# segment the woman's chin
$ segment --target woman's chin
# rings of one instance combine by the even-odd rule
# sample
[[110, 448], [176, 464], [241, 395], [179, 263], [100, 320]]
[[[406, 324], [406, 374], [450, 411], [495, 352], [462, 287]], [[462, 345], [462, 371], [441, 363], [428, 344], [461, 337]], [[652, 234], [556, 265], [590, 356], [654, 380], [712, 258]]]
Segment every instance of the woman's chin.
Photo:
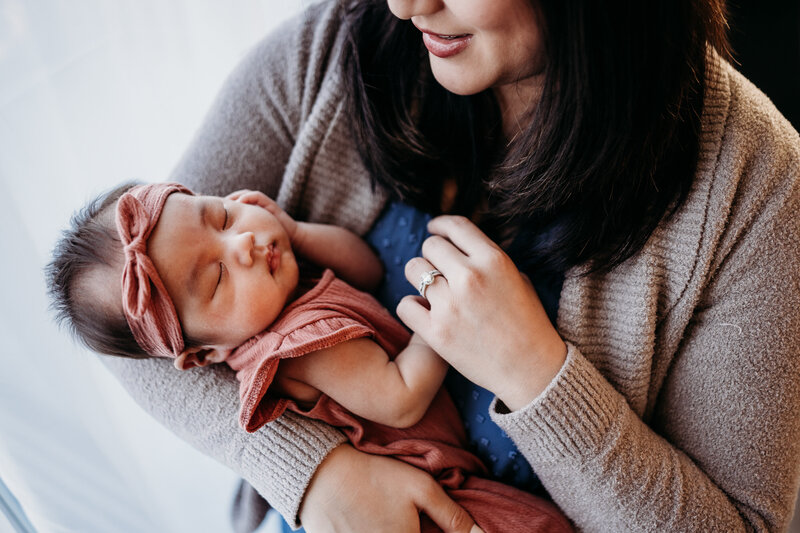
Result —
[[465, 96], [480, 93], [492, 85], [485, 80], [471, 74], [473, 70], [461, 67], [451, 64], [441, 64], [444, 62], [450, 61], [450, 59], [441, 59], [431, 55], [431, 66], [434, 77], [439, 84], [449, 91], [455, 94]]

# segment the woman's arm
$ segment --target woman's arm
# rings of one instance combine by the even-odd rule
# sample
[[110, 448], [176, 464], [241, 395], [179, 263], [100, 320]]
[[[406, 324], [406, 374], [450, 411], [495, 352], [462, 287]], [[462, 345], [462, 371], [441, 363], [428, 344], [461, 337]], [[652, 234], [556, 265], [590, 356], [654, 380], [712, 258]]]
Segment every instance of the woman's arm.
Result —
[[[507, 257], [496, 253], [487, 239], [463, 219], [437, 218], [429, 228], [440, 235], [425, 242], [422, 253], [430, 264], [418, 265], [420, 271], [436, 266], [445, 275], [428, 288], [430, 312], [411, 298], [402, 301], [397, 314], [458, 370], [499, 396], [492, 416], [525, 455], [555, 501], [578, 526], [587, 530], [627, 530], [780, 531], [788, 525], [800, 475], [800, 287], [798, 280], [800, 249], [800, 163], [796, 133], [785, 130], [784, 149], [766, 150], [743, 159], [743, 148], [727, 152], [729, 171], [743, 175], [728, 179], [737, 187], [715, 193], [730, 200], [732, 205], [708, 204], [710, 222], [705, 225], [695, 288], [682, 293], [692, 304], [673, 307], [671, 313], [685, 313], [686, 327], [666, 338], [668, 329], [653, 330], [652, 337], [636, 339], [639, 348], [624, 356], [625, 323], [614, 330], [621, 340], [609, 337], [612, 325], [631, 314], [630, 306], [650, 312], [661, 329], [670, 321], [655, 318], [661, 302], [657, 290], [640, 300], [628, 300], [612, 287], [659, 282], [634, 267], [620, 269], [612, 281], [584, 287], [582, 308], [568, 318], [583, 321], [571, 326], [592, 354], [591, 361], [572, 344], [560, 363], [552, 328], [535, 298], [515, 298], [527, 292]], [[614, 366], [644, 368], [637, 374], [615, 376], [628, 398], [619, 393], [602, 371]], [[772, 131], [753, 135], [763, 147]], [[631, 408], [634, 400], [640, 402], [643, 415]], [[673, 352], [661, 352], [672, 342]]]
[[335, 448], [346, 441], [344, 435], [328, 426], [290, 412], [253, 434], [246, 433], [238, 426], [238, 384], [233, 371], [224, 365], [215, 365], [195, 371], [177, 372], [168, 359], [135, 360], [115, 357], [101, 357], [104, 363], [137, 402], [157, 420], [178, 436], [202, 452], [230, 468], [249, 482], [291, 523], [297, 517], [300, 504], [307, 486], [319, 463]]
[[441, 386], [447, 370], [447, 364], [423, 341], [416, 334], [406, 347], [392, 361], [378, 344], [369, 338], [357, 338], [309, 354], [300, 358], [283, 360], [279, 378], [288, 378], [302, 382], [327, 395], [347, 409], [357, 415], [377, 423], [400, 428], [411, 427], [422, 418]]
[[[645, 423], [583, 353], [571, 345], [567, 362], [546, 393], [521, 410], [510, 413], [499, 409], [493, 416], [531, 462], [557, 503], [585, 529], [608, 528], [727, 531], [783, 531], [789, 524], [800, 471], [800, 363], [797, 352], [800, 345], [800, 293], [797, 281], [798, 225], [794, 214], [775, 225], [754, 228], [734, 245], [735, 251], [720, 263], [666, 371], [652, 412]], [[796, 198], [786, 205], [786, 215], [800, 208]], [[615, 513], [598, 511], [614, 504]], [[568, 435], [574, 444], [564, 445]]]
[[[699, 167], [707, 172], [707, 203], [686, 212], [685, 225], [672, 221], [670, 232], [656, 236], [658, 246], [671, 251], [672, 266], [691, 261], [695, 272], [679, 300], [666, 316], [654, 292], [648, 309], [658, 309], [657, 330], [640, 340], [643, 360], [622, 362], [646, 368], [647, 386], [622, 398], [607, 379], [607, 360], [595, 346], [606, 345], [610, 357], [628, 348], [598, 337], [598, 319], [617, 324], [616, 332], [630, 326], [618, 323], [620, 315], [632, 316], [636, 311], [618, 312], [634, 303], [609, 290], [611, 283], [579, 284], [584, 310], [567, 314], [572, 337], [580, 339], [585, 352], [572, 348], [566, 365], [549, 390], [523, 410], [495, 417], [544, 476], [552, 476], [553, 495], [566, 512], [588, 528], [601, 528], [610, 515], [596, 511], [613, 503], [618, 506], [613, 518], [620, 524], [641, 524], [642, 530], [658, 522], [673, 530], [780, 531], [788, 527], [800, 477], [800, 283], [798, 279], [800, 248], [800, 140], [794, 130], [754, 88], [730, 68], [733, 92], [721, 144]], [[698, 213], [706, 218], [696, 253], [680, 259], [675, 250], [683, 250], [688, 224], [699, 224]], [[640, 264], [661, 275], [656, 254], [641, 258]], [[574, 445], [564, 445], [567, 434], [582, 436]], [[616, 373], [614, 385], [621, 388], [623, 375]], [[653, 342], [657, 358], [646, 359]], [[683, 320], [686, 328], [673, 329]]]

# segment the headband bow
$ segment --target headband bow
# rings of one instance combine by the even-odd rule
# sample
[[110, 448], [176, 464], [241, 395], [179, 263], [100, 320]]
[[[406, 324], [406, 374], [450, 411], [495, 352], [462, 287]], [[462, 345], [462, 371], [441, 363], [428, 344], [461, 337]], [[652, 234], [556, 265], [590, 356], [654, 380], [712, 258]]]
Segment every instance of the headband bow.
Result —
[[122, 274], [122, 305], [124, 314], [136, 341], [147, 354], [173, 358], [181, 354], [184, 348], [183, 335], [175, 307], [152, 261], [147, 254], [147, 240], [158, 222], [165, 203], [170, 194], [177, 192], [192, 195], [191, 191], [178, 183], [137, 185], [120, 197], [116, 207], [116, 227], [124, 248], [124, 266]]

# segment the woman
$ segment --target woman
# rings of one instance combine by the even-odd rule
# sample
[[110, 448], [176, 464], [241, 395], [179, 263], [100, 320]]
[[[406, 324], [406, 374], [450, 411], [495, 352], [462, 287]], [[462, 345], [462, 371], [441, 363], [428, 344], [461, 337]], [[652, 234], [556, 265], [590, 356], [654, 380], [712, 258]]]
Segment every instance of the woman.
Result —
[[[397, 313], [463, 375], [496, 396], [488, 415], [512, 438], [554, 500], [580, 529], [592, 530], [779, 530], [788, 524], [800, 473], [800, 374], [797, 359], [800, 319], [796, 258], [800, 249], [799, 136], [762, 95], [727, 64], [722, 2], [608, 2], [500, 0], [365, 0], [322, 3], [260, 44], [233, 73], [196, 139], [171, 178], [215, 195], [244, 187], [264, 190], [298, 218], [340, 224], [364, 235], [380, 216], [387, 199], [400, 199], [423, 212], [452, 215], [434, 219], [420, 257], [406, 265], [407, 279], [416, 286], [425, 272], [440, 270], [422, 298], [404, 298]], [[471, 522], [424, 474], [387, 459], [361, 455], [325, 426], [288, 416], [251, 437], [235, 428], [236, 383], [224, 369], [178, 375], [162, 361], [108, 360], [109, 365], [140, 403], [185, 439], [240, 473], [290, 521], [298, 518], [309, 531], [413, 530], [419, 509], [452, 531], [468, 531]], [[554, 324], [539, 301], [547, 295], [558, 314]]]

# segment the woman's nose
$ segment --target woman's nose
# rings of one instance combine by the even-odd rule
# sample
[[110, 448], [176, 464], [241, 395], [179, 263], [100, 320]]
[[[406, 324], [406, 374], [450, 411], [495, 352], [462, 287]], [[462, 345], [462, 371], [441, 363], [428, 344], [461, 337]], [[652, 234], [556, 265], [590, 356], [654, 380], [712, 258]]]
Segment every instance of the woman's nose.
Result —
[[408, 20], [415, 16], [419, 16], [430, 15], [442, 9], [443, 5], [443, 0], [387, 0], [390, 11], [397, 17], [404, 20]]
[[253, 232], [244, 232], [231, 237], [231, 253], [235, 261], [243, 266], [251, 266], [253, 263], [253, 252], [255, 245], [255, 237]]

